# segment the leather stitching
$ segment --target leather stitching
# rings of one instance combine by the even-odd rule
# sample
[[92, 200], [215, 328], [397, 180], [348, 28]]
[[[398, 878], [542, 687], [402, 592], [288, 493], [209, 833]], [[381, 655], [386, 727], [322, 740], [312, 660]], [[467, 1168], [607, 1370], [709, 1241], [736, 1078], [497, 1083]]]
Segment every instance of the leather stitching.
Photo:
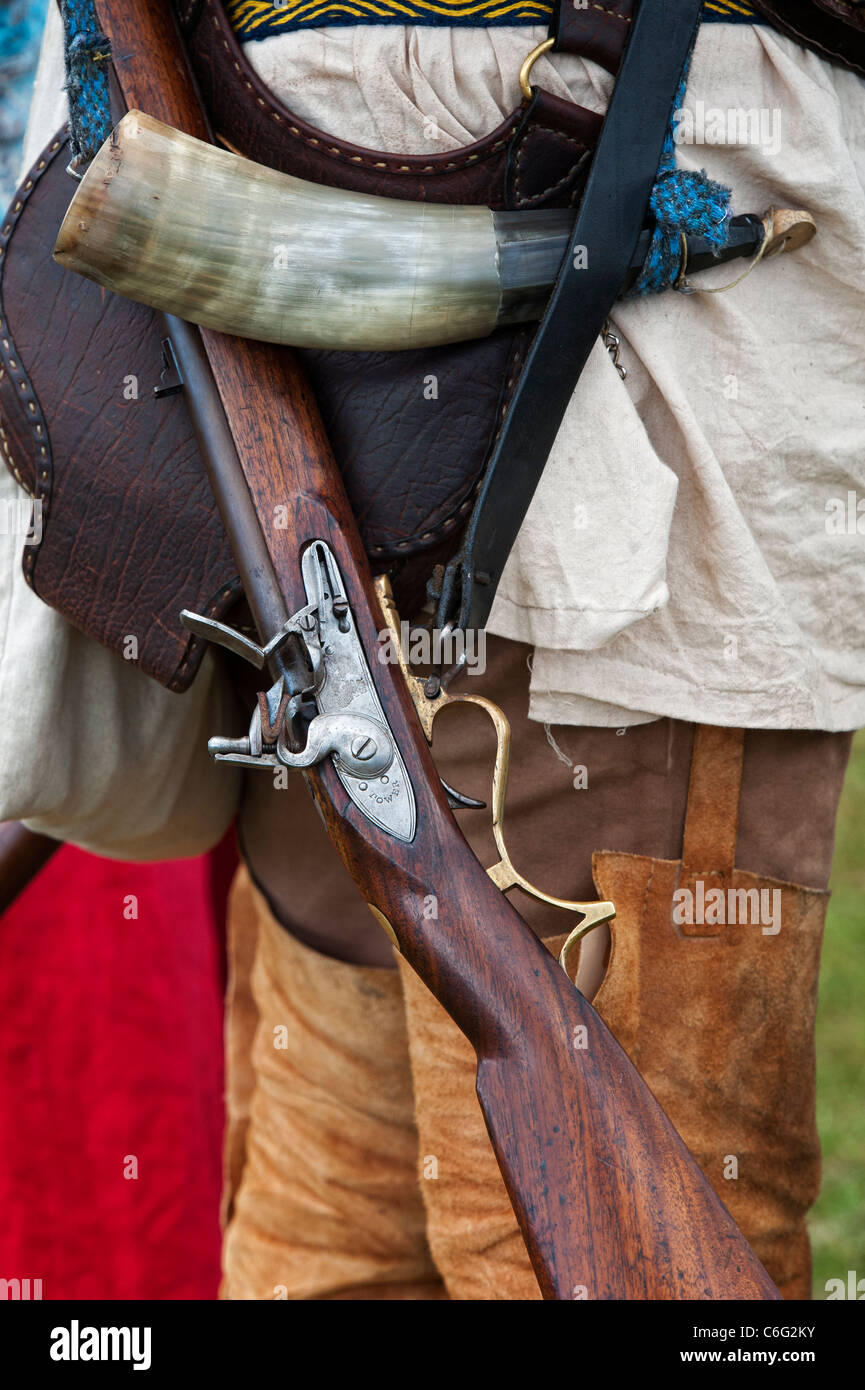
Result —
[[[17, 352], [6, 322], [2, 301], [2, 275], [0, 275], [0, 353], [4, 364], [0, 371], [0, 381], [7, 379], [18, 388], [35, 441], [36, 458], [33, 487], [29, 486], [13, 460], [6, 431], [0, 422], [0, 442], [6, 463], [16, 480], [25, 492], [43, 505], [43, 527], [47, 508], [47, 499], [50, 492], [51, 472], [50, 442], [46, 424], [38, 399]], [[45, 148], [18, 191], [10, 208], [10, 213], [0, 232], [0, 268], [15, 228], [35, 186], [58, 152], [68, 141], [68, 126], [62, 135]], [[31, 546], [24, 557], [24, 573], [32, 587], [31, 576], [38, 546]]]
[[[34, 388], [21, 362], [8, 328], [2, 303], [2, 274], [0, 274], [0, 373], [0, 383], [7, 379], [18, 386], [35, 439], [37, 459], [35, 463], [34, 488], [29, 487], [13, 460], [6, 431], [0, 417], [0, 445], [6, 464], [23, 490], [42, 506], [42, 536], [44, 540], [49, 513], [53, 478], [53, 470], [49, 431]], [[68, 141], [68, 126], [62, 134], [45, 149], [21, 186], [10, 208], [10, 213], [0, 232], [0, 272], [6, 251], [21, 214], [38, 181]], [[201, 644], [200, 639], [191, 634], [184, 641], [183, 656], [165, 683], [169, 689], [182, 689], [185, 672]], [[204, 608], [205, 616], [214, 616], [224, 608], [225, 601], [241, 591], [240, 578], [234, 578], [210, 599]], [[35, 591], [35, 567], [42, 540], [37, 544], [24, 547], [22, 566], [27, 584]]]
[[470, 493], [458, 506], [458, 507], [432, 529], [392, 544], [368, 545], [364, 547], [369, 555], [395, 555], [411, 548], [416, 549], [426, 548], [425, 544], [442, 538], [457, 525], [471, 508], [482, 483], [483, 477], [483, 466], [481, 472]]
[[[183, 690], [184, 686], [183, 681], [187, 667], [199, 648], [199, 644], [206, 649], [206, 642], [191, 634], [186, 641], [183, 657], [166, 683], [169, 689]], [[211, 617], [226, 611], [226, 601], [243, 593], [240, 578], [235, 577], [230, 583], [220, 589], [208, 602], [204, 608], [204, 616]]]
[[632, 23], [632, 16], [623, 14], [619, 12], [610, 10], [606, 5], [598, 3], [592, 3], [589, 8], [599, 11], [607, 18], [616, 19], [628, 24]]
[[216, 0], [206, 0], [206, 6], [211, 12], [211, 18], [219, 39], [247, 90], [254, 96], [259, 107], [296, 139], [312, 147], [320, 148], [344, 162], [382, 170], [392, 173], [406, 173], [414, 175], [448, 173], [491, 158], [510, 141], [523, 116], [522, 108], [514, 113], [503, 136], [481, 152], [463, 155], [444, 163], [419, 166], [412, 164], [397, 164], [388, 159], [377, 160], [363, 155], [350, 154], [344, 145], [327, 143], [330, 138], [322, 134], [322, 138], [307, 135], [295, 125], [289, 124], [272, 102], [262, 97], [234, 56], [232, 45], [225, 33], [225, 17], [221, 9], [216, 9]]
[[517, 343], [511, 363], [511, 368], [502, 393], [502, 401], [499, 410], [499, 423], [495, 433], [492, 438], [487, 453], [487, 460], [496, 446], [504, 425], [504, 421], [515, 389], [522, 363], [529, 344], [522, 340]]
[[483, 483], [488, 460], [501, 432], [506, 412], [514, 391], [527, 346], [524, 336], [521, 332], [513, 350], [508, 375], [502, 391], [501, 403], [498, 409], [499, 423], [486, 451], [479, 474], [468, 496], [441, 522], [435, 528], [393, 545], [364, 546], [369, 555], [385, 555], [403, 552], [411, 547], [421, 548], [420, 543], [440, 539], [457, 526], [471, 509]]
[[180, 22], [184, 26], [189, 25], [201, 0], [186, 0], [183, 4], [183, 0], [179, 0], [178, 7], [178, 14]]
[[509, 374], [503, 389], [497, 429], [486, 451], [479, 475], [469, 494], [454, 512], [453, 512], [434, 529], [393, 546], [365, 547], [370, 555], [404, 550], [411, 546], [417, 546], [419, 541], [437, 539], [441, 538], [454, 528], [472, 508], [483, 483], [488, 461], [503, 427], [504, 418], [514, 390], [525, 353], [525, 344], [519, 340], [512, 354]]
[[521, 178], [521, 168], [529, 139], [536, 132], [543, 132], [576, 147], [582, 155], [589, 149], [579, 137], [566, 135], [552, 127], [537, 125], [529, 127], [519, 142], [515, 154], [515, 166], [514, 189], [518, 206], [539, 200], [563, 187], [580, 166], [580, 159], [557, 181], [538, 193], [521, 196], [520, 182]]

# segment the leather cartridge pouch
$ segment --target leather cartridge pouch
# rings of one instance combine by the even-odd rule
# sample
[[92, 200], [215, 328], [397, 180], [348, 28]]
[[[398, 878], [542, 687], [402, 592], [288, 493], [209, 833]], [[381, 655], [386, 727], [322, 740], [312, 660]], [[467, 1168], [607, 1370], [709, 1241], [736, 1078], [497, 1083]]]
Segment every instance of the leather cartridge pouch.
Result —
[[[65, 131], [45, 150], [18, 192], [0, 231], [0, 440], [7, 466], [41, 507], [41, 542], [24, 547], [24, 574], [36, 593], [78, 627], [120, 653], [135, 635], [141, 669], [173, 690], [186, 689], [200, 662], [203, 647], [178, 622], [182, 607], [222, 618], [239, 597], [240, 587], [180, 394], [153, 396], [164, 367], [157, 316], [55, 265], [50, 253], [73, 190]], [[302, 351], [373, 567], [392, 572], [401, 608], [415, 607], [434, 564], [448, 557], [456, 545], [535, 326], [501, 329], [486, 339], [436, 348], [382, 353]], [[393, 197], [514, 209], [570, 206], [578, 200], [601, 120], [596, 114], [538, 90], [488, 137], [446, 155], [400, 156], [360, 149], [310, 127], [272, 97], [243, 55], [220, 3], [177, 5], [187, 50], [217, 137], [245, 156], [314, 182]], [[574, 42], [589, 47], [591, 34]]]
[[819, 1190], [820, 1156], [816, 1127], [814, 1026], [819, 962], [828, 891], [765, 878], [735, 867], [744, 731], [697, 726], [692, 760], [682, 858], [674, 861], [606, 851], [592, 856], [597, 893], [616, 902], [609, 967], [593, 1004], [628, 1053], [786, 1299], [811, 1297], [811, 1260], [805, 1217]]

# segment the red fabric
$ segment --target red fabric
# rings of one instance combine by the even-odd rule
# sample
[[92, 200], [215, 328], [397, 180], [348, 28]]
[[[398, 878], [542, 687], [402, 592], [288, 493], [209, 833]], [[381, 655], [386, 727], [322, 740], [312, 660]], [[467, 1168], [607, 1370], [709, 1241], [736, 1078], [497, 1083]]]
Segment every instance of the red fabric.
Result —
[[[41, 1279], [43, 1299], [212, 1299], [220, 1276], [218, 1214], [221, 1182], [223, 934], [225, 892], [234, 860], [233, 847], [226, 842], [211, 857], [151, 865], [115, 864], [64, 846], [0, 921], [0, 1278]], [[129, 1178], [130, 1156], [137, 1160], [137, 1178]]]

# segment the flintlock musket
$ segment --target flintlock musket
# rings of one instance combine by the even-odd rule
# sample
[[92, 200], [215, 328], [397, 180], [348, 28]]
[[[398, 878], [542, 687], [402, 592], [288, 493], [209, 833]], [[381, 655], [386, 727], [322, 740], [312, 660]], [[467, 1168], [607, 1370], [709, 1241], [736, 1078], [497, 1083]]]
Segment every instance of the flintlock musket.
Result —
[[[593, 1009], [499, 890], [522, 879], [505, 859], [489, 875], [473, 855], [456, 824], [424, 735], [439, 705], [398, 667], [374, 660], [382, 627], [396, 621], [383, 583], [377, 589], [308, 382], [290, 351], [167, 320], [200, 448], [260, 635], [260, 646], [217, 625], [203, 629], [272, 674], [264, 721], [253, 716], [249, 739], [219, 741], [218, 754], [264, 767], [300, 765], [333, 840], [374, 915], [474, 1046], [478, 1060], [477, 1089], [490, 1137], [543, 1294], [546, 1298], [773, 1299], [780, 1295], [625, 1053]], [[168, 5], [158, 0], [97, 0], [126, 104], [201, 141], [209, 137]], [[613, 904], [569, 904], [585, 918], [578, 931], [610, 918]], [[499, 713], [499, 793], [506, 770], [506, 730]], [[153, 235], [166, 231], [158, 203], [153, 205]], [[289, 527], [273, 524], [277, 504], [287, 508]], [[424, 911], [433, 894], [437, 912]]]

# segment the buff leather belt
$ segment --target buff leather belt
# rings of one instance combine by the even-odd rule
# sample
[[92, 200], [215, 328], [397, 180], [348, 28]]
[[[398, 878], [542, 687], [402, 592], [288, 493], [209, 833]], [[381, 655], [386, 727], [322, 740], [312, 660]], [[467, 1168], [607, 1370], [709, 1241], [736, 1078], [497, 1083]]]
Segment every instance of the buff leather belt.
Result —
[[460, 550], [445, 569], [438, 594], [438, 627], [451, 624], [463, 630], [484, 628], [504, 566], [535, 491], [580, 374], [623, 285], [645, 218], [678, 86], [696, 34], [703, 0], [641, 0], [634, 18], [566, 254], [493, 449]]

